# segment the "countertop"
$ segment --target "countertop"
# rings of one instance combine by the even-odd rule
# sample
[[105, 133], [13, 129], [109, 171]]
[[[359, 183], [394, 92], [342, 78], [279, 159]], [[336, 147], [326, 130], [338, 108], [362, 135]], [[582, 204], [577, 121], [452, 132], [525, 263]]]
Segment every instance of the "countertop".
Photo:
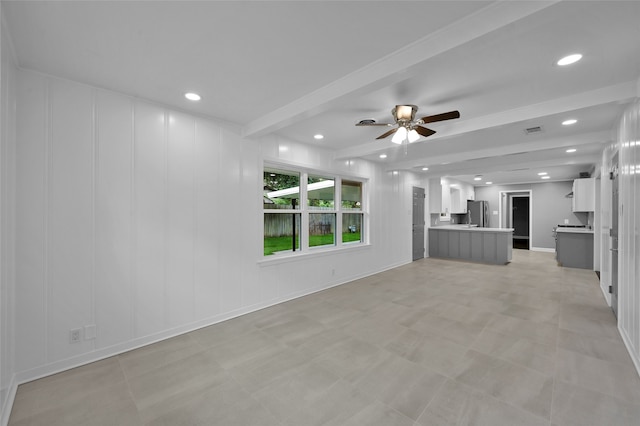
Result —
[[594, 233], [593, 229], [584, 228], [558, 227], [555, 232], [562, 233], [573, 233], [588, 234], [592, 234]]
[[441, 230], [471, 231], [478, 232], [513, 232], [514, 228], [497, 228], [479, 227], [473, 225], [470, 227], [465, 224], [459, 224], [457, 225], [449, 225], [435, 226], [431, 226], [430, 229]]

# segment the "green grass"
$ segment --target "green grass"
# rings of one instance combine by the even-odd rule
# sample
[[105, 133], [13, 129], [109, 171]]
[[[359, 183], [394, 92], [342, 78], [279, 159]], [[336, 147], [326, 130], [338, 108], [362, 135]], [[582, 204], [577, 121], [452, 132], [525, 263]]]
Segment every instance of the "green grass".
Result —
[[[286, 236], [282, 237], [264, 237], [264, 255], [267, 256], [277, 252], [291, 250], [292, 244], [292, 236]], [[312, 247], [326, 245], [332, 245], [334, 242], [332, 233], [327, 235], [313, 235], [309, 237], [309, 246]], [[342, 233], [342, 241], [347, 242], [360, 241], [360, 232], [354, 233]], [[296, 249], [299, 249], [299, 239], [296, 243]]]

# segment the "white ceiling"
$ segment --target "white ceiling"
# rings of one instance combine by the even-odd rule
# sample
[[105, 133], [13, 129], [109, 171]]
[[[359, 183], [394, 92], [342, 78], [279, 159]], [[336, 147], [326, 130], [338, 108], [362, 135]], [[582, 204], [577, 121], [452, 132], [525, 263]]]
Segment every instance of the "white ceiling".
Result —
[[[19, 66], [144, 98], [239, 124], [247, 138], [273, 133], [294, 141], [334, 149], [337, 159], [352, 160], [363, 158], [383, 163], [388, 170], [412, 170], [430, 176], [446, 176], [477, 184], [473, 179], [476, 174], [497, 184], [539, 181], [538, 171], [547, 171], [553, 180], [573, 179], [599, 161], [602, 148], [612, 140], [613, 129], [625, 105], [636, 96], [640, 66], [640, 1], [513, 1], [501, 2], [479, 1], [126, 1], [120, 2], [2, 1], [3, 14], [10, 31]], [[376, 138], [386, 128], [353, 126], [364, 117], [388, 123], [395, 104], [418, 104], [420, 117], [458, 109], [462, 118], [428, 125], [438, 133], [404, 148]], [[564, 68], [555, 65], [556, 59], [576, 51], [584, 55], [580, 62]], [[204, 99], [194, 104], [182, 98], [185, 91], [197, 91]], [[527, 136], [523, 129], [541, 125], [544, 131]], [[579, 120], [573, 127], [559, 124], [569, 117]], [[318, 142], [312, 138], [317, 132], [326, 136]], [[578, 149], [571, 155], [566, 148]]]

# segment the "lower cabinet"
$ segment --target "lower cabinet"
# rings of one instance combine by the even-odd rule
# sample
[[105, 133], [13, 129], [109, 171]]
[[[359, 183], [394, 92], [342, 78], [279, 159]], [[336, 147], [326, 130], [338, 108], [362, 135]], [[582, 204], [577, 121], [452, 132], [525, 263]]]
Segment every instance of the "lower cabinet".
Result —
[[556, 249], [556, 257], [557, 261], [560, 266], [587, 269], [593, 269], [594, 238], [593, 233], [577, 232], [557, 232]]
[[505, 264], [511, 261], [512, 257], [512, 232], [503, 230], [490, 230], [486, 228], [481, 230], [461, 228], [455, 229], [445, 229], [429, 228], [429, 257], [449, 258], [497, 264]]

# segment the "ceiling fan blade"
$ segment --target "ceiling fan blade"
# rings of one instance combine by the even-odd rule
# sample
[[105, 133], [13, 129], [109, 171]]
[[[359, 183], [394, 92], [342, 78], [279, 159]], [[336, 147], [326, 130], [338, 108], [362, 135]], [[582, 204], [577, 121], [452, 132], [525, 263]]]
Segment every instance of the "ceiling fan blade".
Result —
[[398, 129], [399, 128], [395, 128], [390, 130], [376, 138], [377, 139], [383, 139], [395, 133]]
[[356, 123], [355, 126], [383, 126], [390, 127], [388, 126], [393, 126], [396, 124], [386, 123], [368, 123], [358, 122], [360, 123]]
[[442, 121], [452, 119], [456, 119], [460, 117], [460, 113], [456, 110], [457, 111], [452, 111], [440, 114], [429, 116], [424, 117], [419, 120], [423, 123], [429, 123]]
[[430, 136], [436, 133], [436, 131], [423, 127], [419, 126], [415, 126], [414, 129], [418, 133], [422, 136], [425, 137], [426, 137]]

